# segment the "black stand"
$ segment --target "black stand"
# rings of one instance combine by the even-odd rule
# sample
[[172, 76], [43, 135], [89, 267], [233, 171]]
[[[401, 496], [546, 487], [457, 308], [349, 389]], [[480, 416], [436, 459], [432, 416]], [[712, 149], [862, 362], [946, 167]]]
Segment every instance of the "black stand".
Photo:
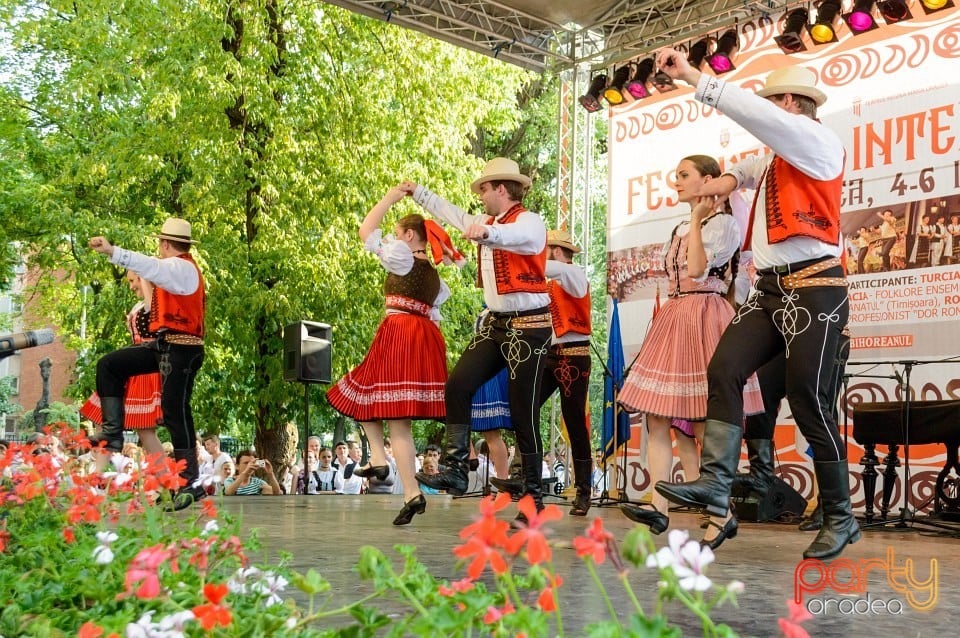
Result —
[[[607, 475], [608, 463], [608, 455], [604, 454], [603, 470], [605, 479], [605, 487], [600, 496], [591, 500], [593, 505], [599, 507], [618, 506], [624, 503], [630, 503], [626, 493], [626, 442], [618, 442], [618, 427], [621, 410], [618, 399], [622, 384], [617, 383], [616, 379], [604, 360], [600, 352], [591, 340], [591, 346], [603, 370], [604, 376], [611, 380], [613, 391], [613, 427], [612, 436], [614, 456], [617, 449], [622, 446], [620, 472], [615, 474], [617, 497], [613, 498], [609, 496]], [[629, 372], [639, 356], [639, 351], [631, 363], [624, 370], [622, 379], [626, 379]], [[618, 468], [616, 463], [613, 468]], [[623, 485], [621, 486], [621, 475]]]

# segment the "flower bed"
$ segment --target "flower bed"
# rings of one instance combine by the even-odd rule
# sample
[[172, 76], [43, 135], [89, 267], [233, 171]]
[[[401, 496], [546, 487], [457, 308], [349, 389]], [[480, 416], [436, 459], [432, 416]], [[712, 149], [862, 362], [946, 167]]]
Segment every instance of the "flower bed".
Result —
[[[515, 531], [499, 515], [511, 502], [508, 495], [483, 499], [477, 519], [460, 531], [460, 543], [451, 549], [466, 570], [463, 578], [452, 582], [432, 577], [411, 546], [396, 546], [403, 559], [398, 567], [378, 547], [362, 547], [356, 570], [372, 587], [371, 594], [332, 609], [330, 585], [317, 570], [299, 574], [284, 563], [254, 566], [250, 558], [261, 550], [255, 531], [241, 541], [239, 521], [218, 510], [216, 499], [208, 498], [190, 510], [176, 514], [163, 511], [171, 490], [179, 488], [178, 469], [172, 459], [150, 458], [140, 467], [115, 454], [105, 472], [87, 471], [74, 457], [86, 444], [65, 426], [54, 432], [69, 453], [65, 458], [29, 445], [12, 445], [0, 460], [0, 636], [124, 636], [128, 637], [233, 636], [437, 636], [564, 636], [564, 613], [557, 594], [565, 579], [553, 569], [546, 525], [562, 515], [552, 504], [539, 513], [528, 497], [518, 503], [530, 525]], [[595, 621], [583, 630], [591, 636], [679, 636], [683, 633], [665, 617], [665, 602], [678, 601], [698, 620], [704, 636], [734, 636], [734, 630], [709, 618], [714, 606], [735, 601], [743, 583], [717, 586], [705, 574], [714, 554], [679, 531], [670, 532], [668, 545], [658, 550], [644, 527], [631, 530], [619, 546], [597, 517], [572, 544], [609, 610], [609, 618]], [[660, 581], [654, 609], [644, 609], [631, 588], [629, 573], [636, 568], [657, 569]], [[606, 592], [597, 570], [613, 568], [623, 591]], [[781, 629], [790, 636], [805, 636], [797, 615], [781, 622]], [[386, 615], [377, 603], [387, 599], [405, 611]], [[630, 602], [628, 617], [614, 608]]]

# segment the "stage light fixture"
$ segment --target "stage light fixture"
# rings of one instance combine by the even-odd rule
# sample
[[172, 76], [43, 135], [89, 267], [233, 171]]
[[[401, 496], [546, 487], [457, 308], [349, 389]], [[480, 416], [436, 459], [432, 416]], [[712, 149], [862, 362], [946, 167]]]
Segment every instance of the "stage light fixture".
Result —
[[618, 105], [624, 102], [624, 97], [621, 92], [630, 77], [631, 69], [629, 65], [624, 65], [615, 71], [609, 86], [603, 92], [603, 96], [610, 105]]
[[840, 0], [823, 0], [817, 8], [817, 21], [812, 24], [808, 24], [806, 29], [810, 31], [810, 39], [816, 44], [824, 44], [837, 41], [837, 32], [833, 25], [837, 18], [837, 14], [840, 13]]
[[809, 13], [806, 9], [800, 8], [792, 11], [785, 18], [783, 33], [773, 38], [783, 52], [788, 54], [801, 52], [807, 50], [802, 38], [803, 29], [807, 25]]
[[907, 0], [882, 0], [876, 3], [881, 16], [887, 24], [892, 24], [913, 18], [909, 8], [909, 4]]
[[718, 75], [728, 72], [736, 68], [732, 61], [732, 57], [735, 56], [739, 49], [739, 40], [737, 31], [734, 28], [726, 32], [719, 38], [715, 52], [706, 59], [712, 70]]
[[601, 110], [603, 107], [599, 100], [600, 96], [607, 84], [607, 77], [604, 73], [594, 76], [586, 93], [578, 98], [582, 107], [592, 113]]
[[659, 71], [654, 76], [652, 81], [656, 90], [660, 93], [666, 93], [677, 89], [678, 87], [670, 76], [663, 71]]
[[921, 4], [927, 14], [931, 14], [946, 8], [950, 8], [955, 6], [953, 0], [921, 0]]
[[628, 81], [623, 90], [624, 98], [628, 101], [643, 99], [650, 95], [647, 84], [655, 66], [655, 62], [653, 58], [647, 58], [636, 64], [636, 70], [632, 78]]
[[873, 10], [874, 0], [856, 0], [850, 12], [842, 16], [844, 20], [853, 35], [858, 35], [877, 28], [876, 22], [873, 16]]
[[708, 39], [703, 39], [692, 45], [689, 51], [688, 61], [693, 68], [698, 69], [701, 67], [708, 53], [709, 43]]
[[817, 18], [814, 24], [808, 26], [809, 32], [814, 43], [819, 45], [837, 41], [836, 30], [835, 32], [834, 23], [841, 9], [841, 4], [839, 0], [824, 0], [819, 5], [817, 9]]

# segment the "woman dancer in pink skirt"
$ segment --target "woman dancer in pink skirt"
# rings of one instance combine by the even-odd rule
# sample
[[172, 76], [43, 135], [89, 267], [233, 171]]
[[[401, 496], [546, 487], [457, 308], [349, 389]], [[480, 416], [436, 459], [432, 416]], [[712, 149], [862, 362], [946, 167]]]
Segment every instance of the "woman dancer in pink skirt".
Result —
[[[648, 432], [647, 454], [651, 486], [660, 480], [669, 480], [673, 463], [671, 425], [678, 427], [677, 445], [686, 480], [690, 481], [699, 476], [699, 455], [694, 435], [702, 436], [707, 403], [707, 367], [722, 333], [735, 314], [733, 308], [724, 296], [734, 277], [741, 232], [729, 209], [719, 209], [716, 199], [698, 197], [700, 185], [721, 175], [718, 163], [710, 156], [694, 155], [680, 160], [674, 185], [679, 201], [691, 204], [690, 218], [675, 227], [663, 249], [663, 261], [669, 283], [669, 299], [656, 315], [619, 396], [619, 401], [627, 412], [645, 412]], [[666, 499], [654, 492], [651, 508], [624, 503], [620, 508], [630, 519], [649, 526], [657, 535], [669, 526]], [[737, 533], [737, 522], [731, 512], [726, 519], [710, 520], [703, 542], [714, 549]], [[745, 414], [751, 414], [764, 411], [755, 375], [750, 380], [745, 391]]]

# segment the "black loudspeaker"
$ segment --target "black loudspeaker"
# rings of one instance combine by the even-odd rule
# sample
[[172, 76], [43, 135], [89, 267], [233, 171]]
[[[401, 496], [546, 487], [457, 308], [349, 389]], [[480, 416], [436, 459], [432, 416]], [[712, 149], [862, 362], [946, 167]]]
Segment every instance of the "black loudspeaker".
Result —
[[762, 494], [752, 490], [736, 487], [731, 492], [731, 497], [734, 504], [737, 518], [741, 520], [755, 522], [762, 522], [779, 519], [784, 516], [793, 516], [798, 520], [803, 517], [807, 507], [807, 500], [798, 492], [778, 477], [774, 477], [774, 481], [766, 493]]
[[329, 324], [306, 321], [301, 321], [285, 326], [283, 333], [283, 373], [285, 381], [296, 381], [308, 383], [327, 383], [331, 382], [332, 358], [332, 330]]

